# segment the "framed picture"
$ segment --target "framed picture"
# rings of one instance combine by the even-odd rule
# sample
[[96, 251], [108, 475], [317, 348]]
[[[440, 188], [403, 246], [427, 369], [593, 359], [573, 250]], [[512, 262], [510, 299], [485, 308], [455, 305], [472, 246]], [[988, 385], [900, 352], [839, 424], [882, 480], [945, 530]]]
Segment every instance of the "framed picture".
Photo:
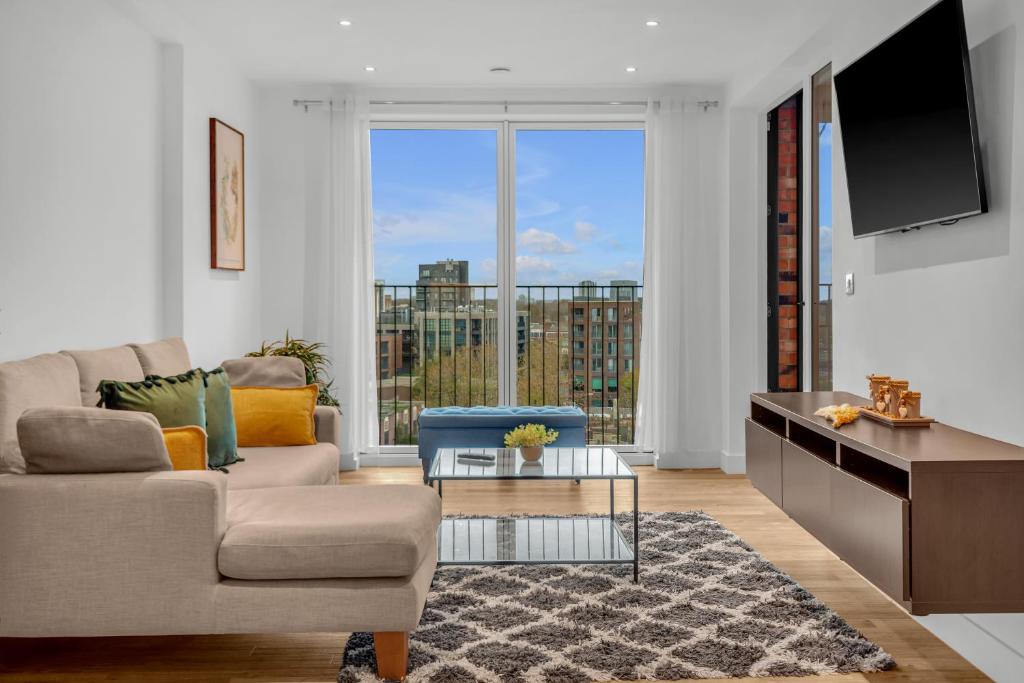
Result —
[[211, 268], [245, 271], [245, 184], [244, 135], [238, 130], [215, 118], [209, 118], [210, 146], [210, 206], [211, 228]]

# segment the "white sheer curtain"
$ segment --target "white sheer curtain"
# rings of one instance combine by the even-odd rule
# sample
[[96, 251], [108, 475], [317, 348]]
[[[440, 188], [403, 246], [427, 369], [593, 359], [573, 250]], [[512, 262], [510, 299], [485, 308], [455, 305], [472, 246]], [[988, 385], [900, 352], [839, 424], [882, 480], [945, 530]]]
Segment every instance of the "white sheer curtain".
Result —
[[306, 266], [303, 309], [303, 334], [307, 339], [325, 342], [332, 364], [333, 387], [340, 402], [342, 415], [341, 469], [353, 469], [358, 466], [359, 453], [378, 445], [374, 320], [372, 223], [369, 170], [369, 127], [367, 101], [342, 93], [333, 97], [326, 112], [310, 112], [306, 138]]
[[647, 188], [644, 281], [637, 422], [637, 445], [656, 454], [659, 467], [705, 467], [720, 465], [722, 425], [721, 409], [722, 373], [719, 253], [722, 155], [720, 115], [717, 110], [686, 102], [678, 95], [665, 95], [649, 106], [647, 145]]

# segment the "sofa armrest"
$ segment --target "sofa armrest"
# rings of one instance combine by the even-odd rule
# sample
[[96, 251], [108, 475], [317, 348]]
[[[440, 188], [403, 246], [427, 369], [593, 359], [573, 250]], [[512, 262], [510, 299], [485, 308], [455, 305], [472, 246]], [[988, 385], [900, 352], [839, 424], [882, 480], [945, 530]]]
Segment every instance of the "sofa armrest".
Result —
[[314, 412], [315, 432], [316, 439], [318, 443], [331, 443], [341, 449], [341, 414], [337, 407], [317, 405]]
[[226, 477], [223, 473], [199, 470], [103, 474], [0, 476], [0, 636], [75, 636], [211, 632], [215, 623], [212, 605], [219, 578], [216, 554], [225, 531]]

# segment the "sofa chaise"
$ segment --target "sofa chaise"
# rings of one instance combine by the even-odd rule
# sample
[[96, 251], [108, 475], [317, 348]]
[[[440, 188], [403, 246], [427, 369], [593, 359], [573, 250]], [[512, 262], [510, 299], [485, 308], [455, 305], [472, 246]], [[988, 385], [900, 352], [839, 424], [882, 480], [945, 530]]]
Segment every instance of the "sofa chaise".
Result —
[[[164, 471], [63, 474], [27, 474], [16, 426], [27, 409], [73, 407], [89, 415], [109, 416], [112, 411], [81, 409], [96, 404], [95, 388], [100, 379], [141, 380], [146, 374], [169, 375], [186, 371], [191, 365], [183, 341], [172, 339], [151, 344], [51, 354], [0, 364], [0, 637], [85, 636], [299, 632], [374, 632], [380, 676], [396, 680], [405, 676], [409, 632], [418, 624], [436, 564], [436, 529], [440, 519], [440, 501], [431, 488], [415, 486], [337, 486], [340, 415], [335, 408], [316, 408], [316, 445], [284, 448], [240, 449], [243, 460], [221, 471], [170, 471], [169, 461]], [[263, 382], [305, 384], [301, 367], [282, 364]], [[260, 363], [250, 359], [224, 363], [232, 383]]]

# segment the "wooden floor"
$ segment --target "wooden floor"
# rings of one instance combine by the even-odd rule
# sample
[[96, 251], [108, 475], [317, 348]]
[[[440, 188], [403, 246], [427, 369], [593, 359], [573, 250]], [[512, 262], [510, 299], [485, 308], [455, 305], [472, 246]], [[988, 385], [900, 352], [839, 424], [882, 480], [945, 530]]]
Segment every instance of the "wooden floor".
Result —
[[[749, 679], [755, 681], [917, 681], [928, 683], [947, 681], [982, 681], [988, 679], [850, 569], [754, 489], [744, 477], [726, 475], [717, 470], [663, 471], [640, 467], [641, 510], [658, 511], [701, 509], [711, 514], [894, 656], [899, 669], [879, 674], [791, 679]], [[149, 683], [259, 681], [335, 681], [345, 636], [341, 634], [286, 634], [269, 636], [219, 636], [20, 640], [0, 638], [0, 681], [56, 681], [81, 682], [142, 681]], [[606, 482], [544, 482], [528, 483], [496, 482], [488, 483], [451, 483], [445, 486], [445, 512], [454, 513], [546, 512], [544, 513], [607, 512], [608, 490]], [[418, 483], [421, 469], [417, 468], [366, 468], [354, 473], [342, 473], [342, 484]], [[631, 492], [623, 482], [615, 498], [625, 511], [631, 506]]]

